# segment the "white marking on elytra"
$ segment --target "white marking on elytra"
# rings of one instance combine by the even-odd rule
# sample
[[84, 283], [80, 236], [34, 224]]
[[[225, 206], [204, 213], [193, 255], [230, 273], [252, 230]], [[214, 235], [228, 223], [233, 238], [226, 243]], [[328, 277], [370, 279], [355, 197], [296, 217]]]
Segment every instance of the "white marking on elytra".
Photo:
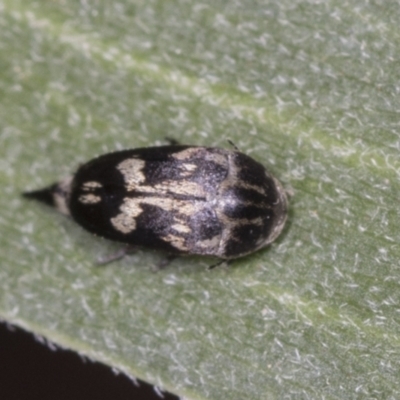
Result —
[[178, 152], [173, 154], [172, 157], [177, 160], [183, 161], [188, 159], [195, 158], [194, 156], [197, 154], [198, 154], [204, 149], [195, 147], [191, 147]]
[[[198, 183], [187, 180], [184, 181], [168, 180], [151, 186], [143, 184], [146, 179], [143, 170], [146, 163], [142, 160], [130, 158], [117, 165], [117, 169], [122, 173], [125, 181], [125, 186], [127, 191], [138, 191], [142, 193], [165, 195], [180, 195], [202, 197], [206, 196], [202, 186]], [[193, 164], [186, 164], [188, 167], [188, 171], [193, 171], [197, 166]]]
[[183, 177], [187, 178], [192, 176], [195, 171], [196, 171], [198, 167], [196, 164], [186, 163], [182, 163], [178, 165], [178, 167], [180, 171], [180, 176]]
[[100, 188], [104, 186], [99, 182], [95, 181], [87, 181], [82, 184], [82, 190], [85, 191], [91, 191], [96, 188]]
[[177, 212], [189, 216], [194, 215], [201, 207], [194, 202], [182, 200], [178, 200], [171, 198], [144, 197], [130, 198], [126, 197], [120, 208], [121, 213], [111, 219], [111, 222], [116, 229], [121, 232], [126, 234], [136, 230], [136, 217], [143, 213], [142, 205], [145, 204], [156, 206], [168, 212]]
[[176, 248], [182, 251], [188, 251], [188, 249], [185, 243], [185, 239], [183, 237], [174, 235], [172, 234], [168, 234], [168, 235], [161, 237], [161, 239], [169, 243]]
[[156, 193], [162, 195], [166, 195], [170, 194], [175, 195], [181, 195], [197, 197], [202, 197], [205, 201], [206, 194], [204, 190], [203, 186], [195, 182], [184, 180], [186, 181], [180, 181], [171, 180], [152, 186], [146, 186], [140, 187], [140, 191], [151, 193]]
[[196, 164], [184, 163], [183, 163], [178, 166], [180, 167], [178, 168], [183, 169], [189, 172], [193, 172], [194, 171], [198, 168]]
[[117, 169], [120, 171], [124, 178], [126, 185], [126, 189], [129, 191], [135, 190], [146, 180], [144, 173], [142, 171], [145, 165], [145, 161], [138, 159], [134, 158], [130, 158], [123, 161], [117, 165]]
[[190, 233], [191, 231], [190, 227], [188, 225], [178, 224], [174, 224], [170, 227], [173, 229], [181, 233]]
[[119, 231], [125, 234], [128, 234], [136, 229], [136, 217], [140, 215], [143, 211], [141, 207], [139, 202], [133, 201], [135, 199], [126, 198], [120, 208], [121, 213], [115, 217], [111, 218], [111, 222], [114, 227]]
[[156, 206], [166, 211], [175, 211], [182, 214], [189, 216], [193, 215], [199, 209], [201, 209], [201, 207], [196, 206], [196, 202], [181, 200], [170, 198], [166, 198], [160, 197], [162, 198], [150, 197], [142, 197], [144, 198], [131, 199], [135, 201], [142, 204], [147, 204]]
[[78, 198], [79, 202], [83, 203], [84, 204], [95, 204], [101, 202], [101, 197], [90, 193], [88, 194], [82, 195]]
[[[78, 201], [84, 204], [95, 204], [101, 202], [101, 197], [92, 193], [88, 193], [81, 195], [78, 199]], [[81, 190], [84, 192], [92, 192], [99, 188], [103, 187], [103, 186], [100, 182], [94, 181], [86, 181], [88, 182], [84, 182], [81, 186]]]

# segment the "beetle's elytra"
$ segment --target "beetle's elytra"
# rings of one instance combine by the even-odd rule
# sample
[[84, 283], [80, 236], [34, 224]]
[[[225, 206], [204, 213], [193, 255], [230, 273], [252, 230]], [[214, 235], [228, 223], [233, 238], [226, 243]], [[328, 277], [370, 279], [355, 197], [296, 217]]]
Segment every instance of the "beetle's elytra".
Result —
[[120, 151], [102, 155], [81, 166], [73, 176], [40, 190], [24, 193], [25, 197], [34, 198], [53, 206], [63, 213], [69, 215], [81, 226], [92, 233], [115, 241], [164, 251], [171, 254], [195, 254], [215, 256], [224, 259], [232, 259], [244, 256], [268, 245], [282, 232], [287, 216], [287, 198], [282, 185], [259, 163], [243, 153], [219, 148], [169, 145]]

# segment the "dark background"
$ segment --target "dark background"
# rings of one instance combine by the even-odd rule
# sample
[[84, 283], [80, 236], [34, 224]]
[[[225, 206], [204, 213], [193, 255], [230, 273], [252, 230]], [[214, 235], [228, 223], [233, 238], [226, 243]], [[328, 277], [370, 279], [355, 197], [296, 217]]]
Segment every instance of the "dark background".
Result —
[[[128, 378], [121, 374], [117, 375], [107, 366], [84, 359], [72, 351], [59, 349], [55, 351], [40, 343], [29, 333], [17, 328], [0, 323], [0, 398], [7, 400], [25, 400], [29, 399], [52, 400], [89, 400], [93, 399], [100, 400], [104, 399], [123, 400], [161, 400], [150, 384], [139, 381], [139, 388]], [[168, 400], [179, 400], [176, 396], [163, 392], [163, 399]]]

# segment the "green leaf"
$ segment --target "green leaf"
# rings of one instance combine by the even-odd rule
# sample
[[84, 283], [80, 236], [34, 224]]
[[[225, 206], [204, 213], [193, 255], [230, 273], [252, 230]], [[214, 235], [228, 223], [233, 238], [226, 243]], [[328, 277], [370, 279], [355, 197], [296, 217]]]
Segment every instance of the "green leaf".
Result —
[[[0, 318], [50, 340], [189, 399], [330, 398], [398, 398], [400, 394], [400, 307], [400, 239], [398, 202], [400, 190], [400, 70], [398, 66], [400, 44], [398, 3], [357, 1], [347, 2], [176, 0], [85, 2], [0, 0], [0, 183], [2, 188], [0, 226]], [[71, 221], [45, 207], [21, 198], [20, 191], [39, 188], [70, 174], [82, 162], [109, 150], [161, 144], [169, 136], [183, 143], [229, 147], [227, 139], [272, 170], [292, 193], [289, 221], [283, 235], [269, 248], [235, 262], [231, 267], [206, 271], [212, 260], [195, 257], [182, 258], [158, 273], [151, 272], [162, 256], [144, 250], [108, 267], [95, 267], [95, 258], [115, 252], [119, 246], [88, 235]]]

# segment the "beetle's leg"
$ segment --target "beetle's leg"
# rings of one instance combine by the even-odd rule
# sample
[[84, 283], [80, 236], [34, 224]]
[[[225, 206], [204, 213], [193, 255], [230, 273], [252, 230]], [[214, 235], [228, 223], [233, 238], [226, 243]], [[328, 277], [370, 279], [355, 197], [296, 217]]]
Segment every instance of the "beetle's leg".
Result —
[[228, 266], [235, 260], [230, 260], [222, 259], [220, 260], [216, 263], [211, 265], [206, 269], [210, 270], [213, 269], [223, 264], [227, 265]]
[[136, 252], [138, 248], [136, 246], [128, 245], [123, 247], [117, 251], [106, 256], [98, 259], [96, 264], [99, 265], [106, 265], [113, 262], [123, 258], [128, 254], [132, 254]]
[[227, 140], [228, 142], [236, 151], [240, 152], [239, 148], [229, 139]]

